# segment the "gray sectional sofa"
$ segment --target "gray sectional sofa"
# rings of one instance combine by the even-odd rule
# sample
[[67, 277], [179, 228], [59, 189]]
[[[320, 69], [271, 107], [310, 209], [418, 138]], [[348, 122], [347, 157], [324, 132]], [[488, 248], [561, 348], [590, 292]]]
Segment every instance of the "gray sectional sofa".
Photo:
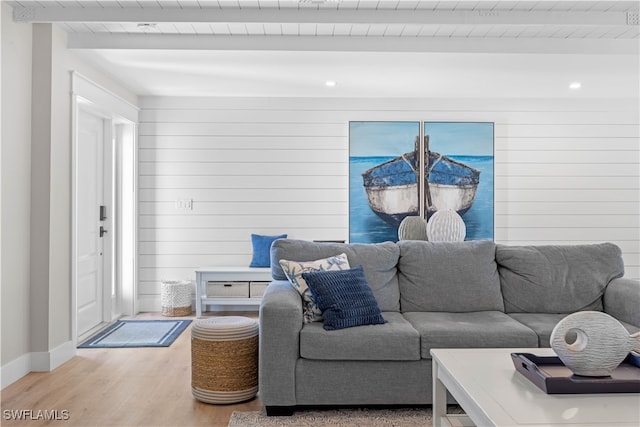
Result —
[[[485, 348], [549, 347], [550, 333], [557, 322], [569, 313], [582, 310], [599, 310], [614, 316], [632, 333], [640, 330], [640, 282], [623, 278], [624, 269], [620, 248], [610, 243], [568, 246], [506, 246], [487, 241], [436, 243], [421, 241], [406, 241], [365, 244], [316, 243], [302, 240], [282, 239], [274, 242], [271, 248], [272, 283], [266, 289], [260, 308], [259, 392], [268, 415], [291, 413], [296, 406], [341, 405], [422, 405], [432, 403], [432, 372], [430, 348]], [[327, 331], [321, 322], [304, 323], [301, 295], [290, 285], [278, 260], [311, 261], [346, 252], [351, 267], [360, 264], [387, 323]]]

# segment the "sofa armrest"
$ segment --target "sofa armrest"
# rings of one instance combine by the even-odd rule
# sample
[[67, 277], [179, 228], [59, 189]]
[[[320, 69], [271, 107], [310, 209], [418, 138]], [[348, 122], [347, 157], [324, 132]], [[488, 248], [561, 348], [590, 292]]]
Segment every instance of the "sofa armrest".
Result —
[[603, 299], [605, 312], [613, 316], [617, 319], [638, 327], [640, 327], [640, 294], [640, 282], [635, 280], [624, 278], [618, 278], [612, 280], [608, 285], [605, 291]]
[[295, 373], [296, 363], [300, 353], [300, 331], [303, 325], [303, 312], [301, 295], [286, 281], [271, 281], [263, 296], [260, 307], [259, 372], [259, 384], [260, 396], [264, 406], [291, 406], [296, 404], [295, 389]]

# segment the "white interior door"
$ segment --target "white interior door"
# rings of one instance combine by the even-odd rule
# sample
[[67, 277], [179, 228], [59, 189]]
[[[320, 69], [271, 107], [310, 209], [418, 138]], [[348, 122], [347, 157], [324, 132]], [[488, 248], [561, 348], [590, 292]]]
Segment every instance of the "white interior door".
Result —
[[[137, 313], [137, 288], [136, 284], [137, 248], [136, 220], [137, 195], [136, 168], [138, 108], [74, 71], [72, 75], [73, 110], [72, 171], [72, 277], [72, 334], [78, 342], [104, 327], [123, 314], [132, 315]], [[106, 220], [100, 221], [100, 205], [106, 206]], [[102, 225], [108, 232], [101, 238], [99, 230]]]
[[76, 295], [77, 315], [77, 335], [81, 336], [102, 323], [104, 316], [104, 260], [103, 251], [105, 238], [101, 234], [101, 227], [107, 227], [100, 219], [100, 206], [104, 204], [104, 149], [105, 125], [103, 119], [80, 109], [78, 120], [78, 139], [77, 150], [78, 154], [77, 183], [77, 287]]

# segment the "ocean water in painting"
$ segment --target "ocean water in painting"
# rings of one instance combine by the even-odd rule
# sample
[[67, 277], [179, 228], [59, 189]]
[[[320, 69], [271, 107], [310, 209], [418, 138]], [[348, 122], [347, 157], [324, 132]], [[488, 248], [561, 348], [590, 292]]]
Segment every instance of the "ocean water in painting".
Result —
[[[375, 214], [369, 206], [361, 174], [368, 169], [392, 159], [396, 156], [351, 156], [350, 161], [349, 183], [350, 192], [349, 196], [350, 204], [349, 220], [350, 243], [373, 243], [385, 241], [397, 241], [397, 229], [386, 223]], [[463, 163], [480, 171], [480, 180], [473, 205], [463, 216], [467, 232], [465, 240], [494, 240], [494, 183], [493, 156], [461, 156], [447, 155], [452, 159]]]

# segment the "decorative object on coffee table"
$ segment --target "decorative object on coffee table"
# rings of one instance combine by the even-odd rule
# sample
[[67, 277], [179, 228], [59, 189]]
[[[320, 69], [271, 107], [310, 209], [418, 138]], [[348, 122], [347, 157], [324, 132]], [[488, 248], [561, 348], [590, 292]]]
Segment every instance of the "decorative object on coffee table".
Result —
[[195, 398], [205, 403], [220, 404], [227, 404], [245, 401], [254, 397], [258, 390], [258, 321], [249, 318], [238, 316], [224, 316], [196, 320], [191, 331], [192, 371], [192, 393]]
[[419, 216], [406, 216], [401, 222], [398, 228], [398, 236], [399, 240], [427, 240], [426, 226], [427, 222], [426, 220]]
[[640, 332], [630, 335], [623, 325], [614, 318], [605, 313], [596, 311], [583, 311], [568, 315], [559, 322], [552, 331], [550, 340], [551, 346], [561, 360], [574, 374], [584, 376], [608, 376], [627, 356], [631, 350], [640, 351]]
[[456, 241], [464, 241], [466, 234], [466, 227], [464, 222], [459, 214], [453, 210], [449, 209], [444, 210], [439, 210], [433, 214], [427, 222], [426, 229], [427, 239], [433, 242]]
[[161, 303], [162, 315], [170, 317], [181, 316], [189, 316], [192, 312], [192, 303], [193, 285], [191, 281], [168, 281], [164, 280], [161, 285]]

